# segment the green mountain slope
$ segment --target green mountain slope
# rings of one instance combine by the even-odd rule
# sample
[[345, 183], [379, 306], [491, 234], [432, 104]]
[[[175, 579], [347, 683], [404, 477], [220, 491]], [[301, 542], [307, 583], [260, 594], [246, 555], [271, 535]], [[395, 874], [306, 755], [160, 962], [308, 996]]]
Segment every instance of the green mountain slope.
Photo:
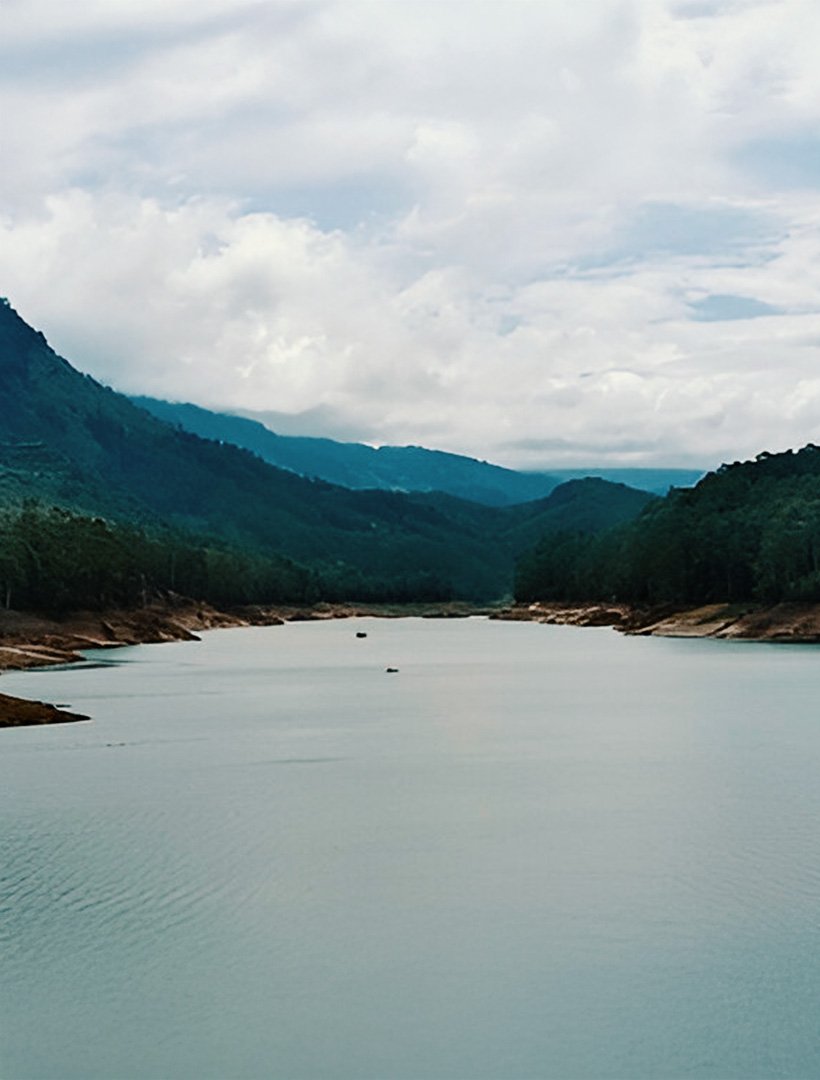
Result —
[[205, 438], [222, 441], [250, 450], [269, 463], [305, 476], [318, 478], [353, 489], [383, 489], [401, 491], [442, 491], [459, 497], [493, 506], [509, 505], [543, 497], [556, 487], [558, 480], [546, 474], [526, 474], [464, 456], [412, 446], [402, 447], [384, 446], [377, 449], [360, 443], [344, 443], [325, 438], [279, 435], [254, 420], [207, 410], [191, 404], [177, 404], [146, 397], [131, 397], [132, 401], [162, 420]]
[[501, 534], [513, 547], [516, 554], [526, 550], [542, 536], [565, 532], [584, 534], [595, 534], [634, 519], [650, 504], [658, 498], [646, 491], [637, 490], [620, 483], [614, 483], [597, 478], [584, 478], [568, 481], [554, 490], [547, 498], [526, 506], [511, 508], [508, 514], [508, 521]]
[[706, 474], [704, 469], [625, 467], [591, 467], [586, 469], [555, 469], [550, 472], [560, 484], [573, 479], [588, 478], [597, 478], [624, 485], [657, 495], [666, 495], [671, 488], [691, 488]]
[[61, 504], [130, 521], [165, 522], [192, 532], [213, 534], [238, 546], [262, 552], [275, 551], [321, 567], [342, 581], [349, 570], [356, 581], [362, 572], [372, 581], [400, 581], [433, 576], [461, 595], [496, 595], [508, 585], [509, 573], [504, 554], [479, 536], [454, 526], [436, 508], [422, 507], [390, 492], [354, 492], [275, 469], [246, 451], [202, 439], [169, 427], [113, 391], [78, 373], [11, 309], [3, 305], [0, 314], [0, 468], [9, 495], [32, 494]]
[[565, 482], [545, 498], [498, 510], [462, 500], [440, 493], [419, 493], [411, 496], [418, 504], [438, 508], [452, 520], [467, 528], [479, 529], [494, 537], [513, 558], [525, 552], [542, 537], [563, 533], [586, 535], [596, 534], [636, 518], [657, 497], [650, 493], [596, 478], [584, 478]]
[[373, 488], [411, 492], [441, 491], [460, 498], [498, 507], [544, 498], [560, 484], [573, 479], [596, 477], [663, 495], [672, 487], [691, 487], [703, 474], [702, 470], [647, 468], [562, 469], [549, 472], [520, 472], [468, 457], [414, 446], [383, 446], [377, 449], [358, 443], [343, 443], [331, 439], [277, 434], [256, 420], [208, 410], [192, 404], [173, 403], [148, 397], [131, 397], [133, 402], [164, 421], [205, 438], [226, 442], [250, 450], [269, 463], [309, 477], [317, 477], [352, 489]]

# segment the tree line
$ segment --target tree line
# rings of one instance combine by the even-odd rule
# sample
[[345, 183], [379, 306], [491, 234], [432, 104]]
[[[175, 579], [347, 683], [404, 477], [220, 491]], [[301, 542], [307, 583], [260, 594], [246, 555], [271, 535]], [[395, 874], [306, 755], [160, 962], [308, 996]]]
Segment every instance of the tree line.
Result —
[[170, 531], [151, 533], [137, 527], [30, 502], [21, 507], [0, 512], [0, 601], [5, 607], [54, 611], [141, 606], [165, 592], [175, 592], [214, 603], [303, 602], [311, 587], [310, 571], [278, 556], [266, 557], [233, 550]]
[[797, 452], [759, 454], [754, 461], [724, 465], [691, 489], [674, 490], [664, 499], [652, 502], [635, 521], [595, 536], [566, 532], [544, 538], [517, 563], [515, 594], [518, 600], [622, 600], [630, 602], [695, 604], [724, 601], [820, 600], [820, 448], [810, 445]]
[[30, 501], [19, 507], [0, 510], [0, 604], [6, 608], [60, 612], [82, 609], [135, 608], [171, 592], [223, 606], [250, 604], [302, 604], [325, 600], [351, 600], [392, 602], [447, 599], [453, 594], [450, 585], [433, 573], [418, 571], [369, 575], [342, 562], [304, 566], [277, 554], [254, 551], [172, 529], [148, 529]]

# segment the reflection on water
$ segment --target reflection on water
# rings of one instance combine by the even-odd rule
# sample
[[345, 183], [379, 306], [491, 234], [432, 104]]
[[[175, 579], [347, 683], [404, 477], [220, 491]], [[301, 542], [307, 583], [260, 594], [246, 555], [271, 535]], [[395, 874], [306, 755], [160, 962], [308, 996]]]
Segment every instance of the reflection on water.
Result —
[[804, 1077], [820, 1075], [820, 919], [820, 715], [820, 666], [815, 649], [623, 638], [611, 631], [485, 622], [361, 620], [213, 632], [200, 642], [125, 649], [77, 669], [3, 675], [3, 691], [68, 702], [95, 723], [0, 732], [3, 827], [0, 837], [0, 1072], [1, 1077], [444, 1077]]

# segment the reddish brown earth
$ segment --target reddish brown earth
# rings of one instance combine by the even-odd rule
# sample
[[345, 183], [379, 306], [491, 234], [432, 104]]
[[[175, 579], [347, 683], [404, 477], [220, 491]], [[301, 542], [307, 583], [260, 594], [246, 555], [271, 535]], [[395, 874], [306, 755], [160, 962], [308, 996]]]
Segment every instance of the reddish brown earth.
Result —
[[182, 640], [196, 640], [199, 631], [228, 627], [277, 625], [290, 622], [345, 618], [359, 616], [398, 617], [412, 615], [427, 617], [463, 617], [490, 611], [473, 605], [454, 603], [435, 605], [371, 605], [319, 604], [309, 607], [273, 606], [254, 606], [225, 611], [179, 597], [131, 611], [77, 612], [58, 617], [0, 610], [0, 670], [31, 668], [79, 661], [81, 650]]
[[0, 694], [0, 727], [10, 727], [71, 722], [87, 720], [90, 717], [65, 711], [52, 705], [37, 701], [31, 701]]
[[[80, 612], [60, 617], [0, 610], [0, 670], [32, 668], [76, 662], [82, 660], [81, 651], [85, 649], [177, 640], [196, 640], [195, 631], [225, 626], [241, 625], [245, 621], [205, 606], [179, 600], [134, 611], [111, 611], [103, 613]], [[65, 712], [50, 705], [0, 695], [0, 727], [55, 723], [89, 718]]]
[[669, 607], [641, 608], [623, 604], [565, 604], [540, 602], [527, 605], [516, 605], [502, 610], [490, 617], [582, 626], [612, 626], [625, 633], [632, 635], [711, 638], [792, 643], [820, 643], [820, 603], [783, 603], [771, 606], [756, 604], [711, 604], [692, 609]]

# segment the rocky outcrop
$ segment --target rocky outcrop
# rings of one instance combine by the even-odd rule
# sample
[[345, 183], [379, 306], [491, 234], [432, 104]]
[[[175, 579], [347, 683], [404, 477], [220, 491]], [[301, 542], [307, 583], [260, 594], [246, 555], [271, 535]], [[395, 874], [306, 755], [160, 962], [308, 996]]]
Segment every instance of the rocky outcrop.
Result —
[[569, 604], [541, 602], [524, 605], [516, 605], [496, 611], [490, 614], [489, 618], [506, 621], [532, 621], [550, 624], [584, 626], [612, 626], [620, 628], [626, 625], [634, 610], [627, 605], [590, 603]]
[[710, 637], [726, 639], [810, 644], [820, 642], [820, 603], [780, 603], [772, 606], [715, 604], [671, 614], [634, 629], [633, 633], [683, 637]]
[[625, 633], [632, 635], [732, 639], [738, 640], [803, 643], [820, 643], [820, 604], [792, 602], [774, 605], [721, 603], [683, 609], [671, 606], [643, 608], [622, 604], [565, 604], [540, 602], [524, 605], [517, 605], [497, 611], [491, 618], [580, 626], [612, 626]]
[[37, 701], [31, 701], [0, 694], [0, 728], [83, 721], [90, 717], [65, 711], [52, 705]]

